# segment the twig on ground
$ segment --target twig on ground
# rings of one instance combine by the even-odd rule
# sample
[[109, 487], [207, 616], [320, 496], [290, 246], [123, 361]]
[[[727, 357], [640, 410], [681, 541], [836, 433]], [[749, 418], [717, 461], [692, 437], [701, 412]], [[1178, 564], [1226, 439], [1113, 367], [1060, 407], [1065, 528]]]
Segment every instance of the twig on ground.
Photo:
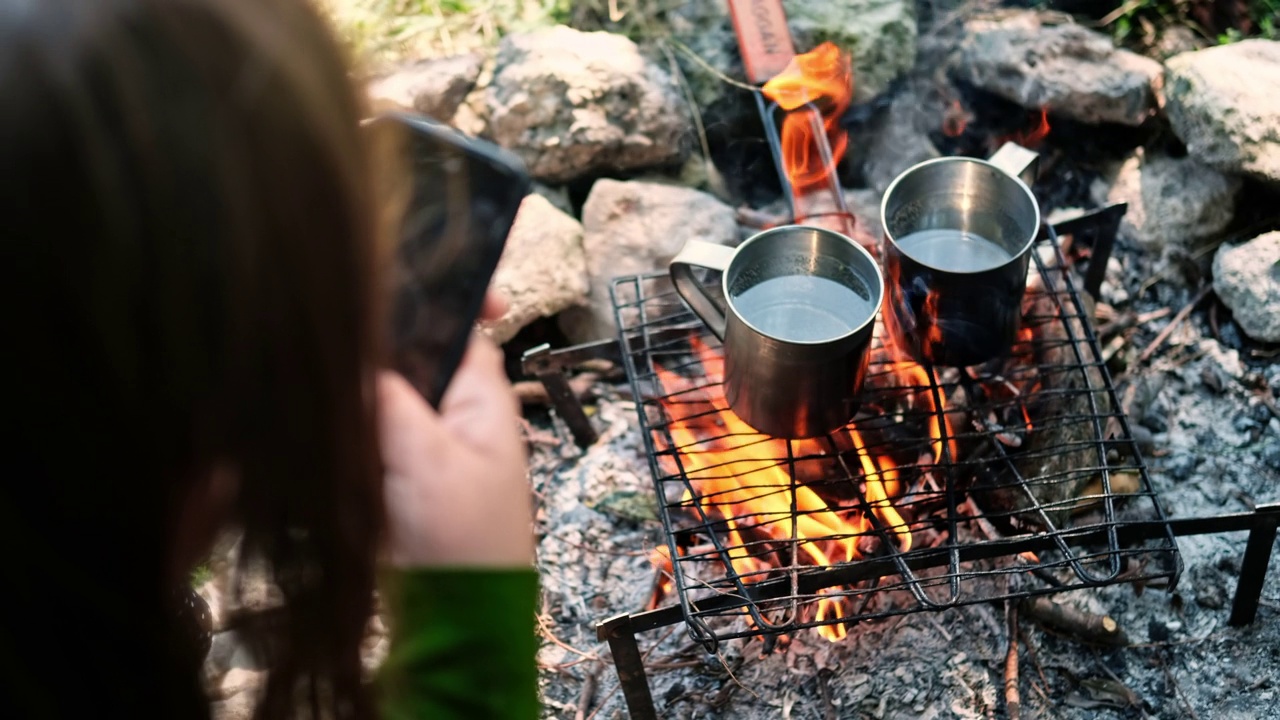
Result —
[[[1150, 277], [1142, 283], [1135, 297], [1140, 297], [1145, 294], [1148, 290], [1174, 272], [1178, 265], [1171, 264], [1163, 270]], [[1187, 260], [1194, 261], [1198, 260], [1216, 250], [1219, 244], [1215, 243], [1211, 243], [1203, 247], [1193, 250]]]
[[1187, 708], [1187, 716], [1194, 720], [1199, 720], [1199, 715], [1196, 714], [1196, 710], [1187, 698], [1187, 694], [1183, 693], [1183, 689], [1174, 675], [1174, 671], [1169, 669], [1169, 664], [1161, 657], [1157, 657], [1156, 661], [1160, 665], [1160, 669], [1165, 671], [1165, 678], [1174, 689], [1174, 694], [1178, 695], [1178, 700], [1183, 701], [1183, 707]]
[[733, 683], [745, 690], [757, 700], [761, 699], [759, 694], [749, 687], [743, 684], [736, 676], [725, 659], [722, 651], [717, 649], [716, 656], [720, 661], [722, 666]]
[[930, 621], [933, 626], [944, 639], [948, 642], [953, 642], [953, 637], [946, 629], [937, 618], [937, 613], [930, 612], [925, 614], [926, 618]]
[[1007, 715], [1010, 720], [1020, 720], [1019, 663], [1017, 615], [1017, 604], [1006, 602], [1005, 608], [1008, 632], [1008, 649], [1005, 660], [1004, 680]]
[[1142, 353], [1137, 360], [1138, 364], [1146, 362], [1165, 342], [1173, 332], [1190, 314], [1194, 309], [1208, 294], [1212, 289], [1212, 285], [1207, 285], [1198, 292], [1189, 303], [1182, 308]]
[[704, 664], [702, 660], [686, 660], [682, 661], [660, 662], [646, 663], [646, 669], [650, 671], [658, 671], [684, 669], [702, 666]]
[[1150, 312], [1139, 314], [1128, 312], [1121, 313], [1114, 318], [1102, 323], [1097, 326], [1096, 333], [1099, 337], [1103, 337], [1126, 330], [1133, 327], [1141, 326], [1156, 320], [1161, 319], [1173, 313], [1172, 308], [1165, 307]]
[[1280, 419], [1280, 407], [1274, 398], [1272, 389], [1265, 378], [1259, 376], [1253, 387], [1254, 392], [1260, 401], [1270, 412], [1275, 418]]
[[598, 682], [598, 677], [602, 669], [601, 665], [597, 663], [586, 675], [583, 682], [576, 713], [575, 714], [575, 720], [585, 720], [587, 713], [591, 706], [595, 693]]
[[1142, 718], [1150, 717], [1145, 708], [1146, 704], [1142, 697], [1125, 683], [1103, 660], [1095, 649], [1094, 657], [1097, 664], [1123, 694], [1123, 698], [1129, 706], [1137, 710]]
[[569, 652], [590, 660], [599, 660], [601, 659], [598, 653], [590, 653], [579, 650], [569, 645], [554, 635], [540, 613], [535, 618], [539, 627], [540, 634], [557, 646]]
[[1038, 654], [1035, 645], [1030, 636], [1022, 638], [1034, 667], [1040, 680], [1040, 684], [1032, 680], [1032, 686], [1043, 702], [1048, 703], [1049, 699], [1047, 692], [1049, 687], [1049, 682], [1042, 666], [1038, 658]]
[[[525, 440], [530, 444], [548, 446], [559, 446], [563, 444], [563, 440], [553, 432], [548, 431], [537, 428], [526, 418], [522, 416], [518, 418]], [[535, 495], [537, 495], [540, 501], [544, 500], [542, 494], [535, 490]]]
[[1021, 609], [1030, 617], [1053, 629], [1066, 633], [1084, 642], [1115, 647], [1129, 644], [1126, 635], [1113, 618], [1106, 615], [1097, 615], [1079, 610], [1071, 606], [1057, 603], [1045, 595], [1023, 600]]
[[[512, 383], [517, 397], [523, 405], [551, 405], [551, 400], [542, 382], [537, 380], [526, 380]], [[580, 400], [585, 400], [590, 398], [596, 383], [601, 377], [597, 372], [584, 372], [573, 377], [568, 380], [569, 385], [575, 397]]]
[[817, 679], [823, 706], [823, 716], [824, 720], [838, 720], [839, 717], [832, 699], [832, 695], [829, 683], [832, 672], [824, 669], [818, 672]]

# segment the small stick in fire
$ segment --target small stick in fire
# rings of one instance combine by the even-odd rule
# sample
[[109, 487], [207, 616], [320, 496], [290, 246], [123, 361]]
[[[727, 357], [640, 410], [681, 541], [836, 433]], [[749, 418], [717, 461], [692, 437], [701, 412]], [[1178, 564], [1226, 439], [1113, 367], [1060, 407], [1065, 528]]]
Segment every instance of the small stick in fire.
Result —
[[1010, 720], [1020, 720], [1019, 663], [1018, 605], [1014, 603], [1006, 602], [1005, 607], [1006, 619], [1008, 630], [1008, 649], [1005, 660], [1004, 678], [1007, 713]]
[[1108, 615], [1098, 615], [1084, 611], [1068, 605], [1057, 603], [1045, 595], [1022, 601], [1021, 610], [1028, 616], [1048, 627], [1070, 635], [1083, 642], [1114, 647], [1128, 644], [1127, 636], [1115, 620]]

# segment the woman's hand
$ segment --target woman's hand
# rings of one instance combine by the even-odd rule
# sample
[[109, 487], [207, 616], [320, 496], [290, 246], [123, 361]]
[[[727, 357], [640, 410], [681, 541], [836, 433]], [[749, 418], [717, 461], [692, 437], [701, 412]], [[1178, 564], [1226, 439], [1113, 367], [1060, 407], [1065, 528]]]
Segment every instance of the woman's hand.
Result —
[[[385, 495], [388, 521], [389, 561], [396, 567], [449, 566], [513, 567], [533, 564], [532, 506], [524, 443], [518, 428], [519, 404], [506, 377], [501, 350], [487, 339], [474, 334], [463, 360], [441, 402], [440, 413], [435, 412], [401, 375], [393, 372], [382, 372], [379, 382], [382, 455], [386, 466]], [[502, 301], [492, 294], [486, 299], [483, 320], [500, 316], [504, 310]]]

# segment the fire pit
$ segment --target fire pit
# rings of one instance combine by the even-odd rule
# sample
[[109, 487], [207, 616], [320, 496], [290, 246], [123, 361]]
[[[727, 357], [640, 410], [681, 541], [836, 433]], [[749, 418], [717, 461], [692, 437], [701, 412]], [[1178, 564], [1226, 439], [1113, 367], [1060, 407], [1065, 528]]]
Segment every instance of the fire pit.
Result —
[[[848, 427], [822, 438], [786, 441], [756, 434], [728, 411], [720, 391], [721, 349], [680, 301], [665, 274], [618, 278], [612, 293], [621, 339], [551, 351], [545, 345], [526, 354], [526, 372], [542, 377], [559, 413], [583, 446], [596, 440], [592, 423], [566, 385], [562, 369], [605, 356], [624, 366], [637, 413], [643, 449], [652, 474], [665, 541], [650, 556], [660, 570], [646, 609], [598, 622], [596, 635], [609, 646], [631, 718], [657, 718], [636, 634], [683, 622], [692, 640], [713, 653], [734, 638], [758, 638], [766, 654], [801, 631], [839, 642], [863, 621], [1124, 583], [1174, 591], [1182, 569], [1174, 537], [1250, 531], [1228, 622], [1235, 627], [1254, 621], [1280, 516], [1280, 504], [1258, 504], [1253, 512], [1177, 518], [1163, 516], [1129, 422], [1122, 412], [1089, 320], [1089, 305], [1124, 207], [1118, 205], [1046, 229], [1036, 248], [1024, 310], [1023, 337], [1006, 360], [960, 371], [924, 367], [903, 359], [878, 330], [863, 409]], [[1072, 629], [1104, 645], [1127, 642], [1109, 617], [1095, 616], [1096, 627]]]
[[[1073, 276], [1076, 256], [1092, 253], [1046, 228], [1027, 284], [1019, 340], [1007, 356], [976, 367], [943, 369], [916, 363], [878, 324], [860, 413], [849, 425], [823, 437], [788, 441], [756, 433], [729, 409], [723, 388], [724, 357], [715, 338], [701, 329], [660, 277], [621, 278], [611, 288], [625, 364], [635, 397], [667, 541], [658, 563], [669, 567], [680, 606], [693, 637], [712, 650], [718, 641], [750, 634], [781, 634], [815, 626], [830, 640], [840, 640], [849, 624], [862, 619], [1125, 581], [1177, 580], [1179, 564], [1171, 530], [1142, 543], [1120, 541], [1129, 522], [1163, 519], [1104, 364]], [[859, 235], [834, 176], [847, 139], [834, 121], [850, 102], [849, 60], [828, 44], [773, 71], [761, 92], [774, 102], [760, 107], [769, 128], [781, 110], [781, 133], [768, 135], [797, 219]], [[750, 74], [773, 56], [757, 44], [771, 15], [737, 13], [737, 28]]]
[[[526, 371], [537, 375], [581, 445], [595, 439], [590, 421], [577, 405], [560, 369], [586, 357], [616, 354], [627, 372], [666, 542], [652, 553], [660, 574], [646, 612], [617, 616], [597, 625], [598, 638], [608, 641], [632, 718], [656, 718], [635, 633], [683, 621], [691, 638], [711, 654], [728, 639], [759, 637], [766, 652], [795, 633], [811, 629], [829, 641], [840, 641], [861, 621], [1124, 583], [1173, 590], [1183, 569], [1174, 536], [1252, 529], [1230, 622], [1247, 623], [1254, 617], [1280, 507], [1260, 505], [1252, 514], [1169, 520], [1163, 514], [1092, 327], [1092, 307], [1125, 206], [1115, 205], [1056, 227], [1045, 225], [1033, 250], [1018, 340], [1007, 356], [972, 368], [944, 368], [918, 364], [878, 324], [860, 412], [847, 426], [817, 439], [783, 440], [758, 433], [730, 412], [723, 390], [723, 353], [719, 343], [684, 306], [665, 275], [622, 276], [610, 288], [620, 341], [554, 352], [544, 346], [526, 354]], [[831, 48], [823, 47], [786, 66], [790, 49], [771, 28], [780, 10], [767, 3], [734, 14], [749, 79], [767, 84], [755, 96], [794, 221], [834, 229], [876, 250], [877, 240], [848, 213], [835, 171], [846, 141], [835, 120], [848, 105], [848, 78]], [[1025, 139], [1048, 130], [1044, 112]], [[1095, 630], [1104, 641], [1117, 630], [1113, 623]]]

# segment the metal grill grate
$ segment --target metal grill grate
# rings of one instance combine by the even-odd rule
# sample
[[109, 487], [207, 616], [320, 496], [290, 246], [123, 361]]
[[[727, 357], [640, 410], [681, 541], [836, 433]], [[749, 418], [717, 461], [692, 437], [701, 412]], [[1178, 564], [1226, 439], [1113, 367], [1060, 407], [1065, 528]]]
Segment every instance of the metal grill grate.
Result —
[[719, 376], [722, 357], [718, 341], [687, 311], [663, 275], [620, 278], [611, 286], [625, 363], [639, 412], [681, 609], [693, 637], [712, 647], [720, 640], [828, 625], [833, 631], [857, 620], [1120, 582], [1175, 583], [1181, 566], [1169, 527], [1151, 541], [1150, 521], [1165, 522], [1124, 416], [1058, 238], [1049, 228], [1034, 253], [1033, 284], [1024, 303], [1023, 337], [1007, 359], [974, 369], [928, 368], [895, 359], [878, 332], [860, 412], [849, 426], [826, 437], [788, 442], [755, 434], [725, 410]]

